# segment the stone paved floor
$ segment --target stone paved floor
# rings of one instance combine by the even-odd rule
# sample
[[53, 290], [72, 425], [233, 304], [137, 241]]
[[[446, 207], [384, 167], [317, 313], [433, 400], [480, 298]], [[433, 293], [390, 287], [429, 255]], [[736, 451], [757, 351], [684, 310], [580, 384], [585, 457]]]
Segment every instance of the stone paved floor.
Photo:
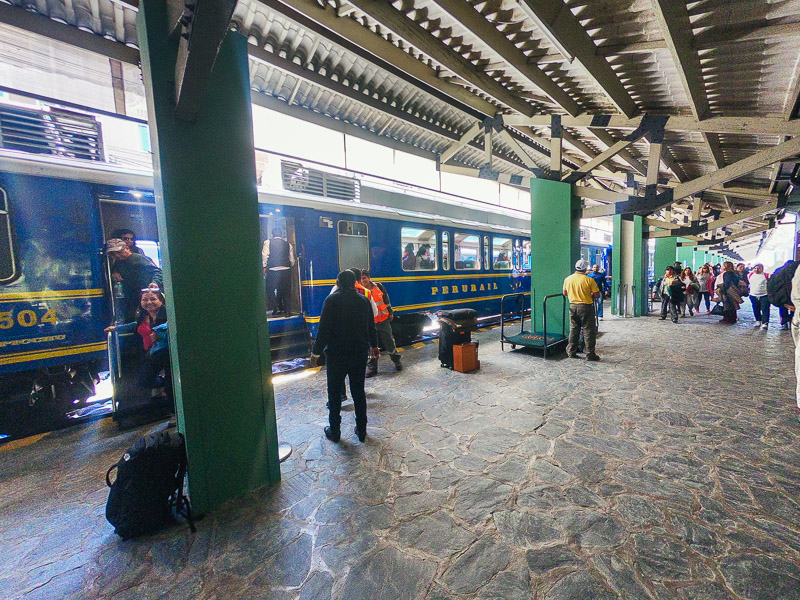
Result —
[[259, 491], [203, 520], [194, 536], [182, 525], [145, 540], [120, 542], [103, 519], [104, 471], [143, 430], [118, 435], [107, 421], [50, 435], [26, 448], [0, 451], [0, 598], [40, 598], [365, 599], [692, 599], [800, 599], [800, 429], [794, 405], [789, 332], [752, 330], [747, 321], [728, 328], [703, 315], [676, 325], [653, 318], [604, 321], [599, 345], [600, 363], [499, 352], [499, 329], [479, 333], [482, 369], [466, 376], [439, 368], [434, 344], [404, 352], [406, 369], [368, 381], [370, 427], [366, 445], [359, 444], [351, 433], [352, 409], [346, 411], [343, 443], [335, 446], [322, 437], [324, 373], [277, 388], [279, 431], [295, 447], [278, 488]]

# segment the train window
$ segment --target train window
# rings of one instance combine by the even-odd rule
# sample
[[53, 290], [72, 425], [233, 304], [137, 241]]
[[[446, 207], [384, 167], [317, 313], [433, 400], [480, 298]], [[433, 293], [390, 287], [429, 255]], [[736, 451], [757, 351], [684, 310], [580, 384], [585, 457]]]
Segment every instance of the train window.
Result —
[[454, 233], [454, 242], [455, 246], [454, 255], [454, 264], [456, 270], [476, 270], [480, 269], [480, 237], [477, 235], [472, 235], [464, 233]]
[[512, 254], [512, 238], [499, 237], [493, 236], [492, 254], [493, 268], [497, 270], [510, 270], [512, 265], [511, 264], [510, 258]]
[[401, 230], [402, 262], [402, 267], [404, 271], [436, 270], [437, 233], [435, 230], [404, 227]]
[[347, 221], [342, 220], [338, 222], [338, 251], [339, 267], [340, 271], [351, 268], [368, 269], [370, 265], [369, 246], [369, 236], [367, 224], [363, 222]]
[[450, 270], [450, 265], [449, 261], [450, 259], [450, 249], [449, 234], [447, 231], [443, 231], [441, 235], [442, 241], [442, 270]]
[[16, 279], [18, 275], [17, 262], [17, 258], [7, 194], [4, 190], [0, 188], [0, 283], [8, 283]]
[[488, 269], [490, 268], [489, 255], [489, 237], [484, 235], [483, 240], [483, 268]]
[[531, 240], [523, 240], [522, 245], [522, 263], [521, 268], [530, 270], [532, 268], [531, 261]]

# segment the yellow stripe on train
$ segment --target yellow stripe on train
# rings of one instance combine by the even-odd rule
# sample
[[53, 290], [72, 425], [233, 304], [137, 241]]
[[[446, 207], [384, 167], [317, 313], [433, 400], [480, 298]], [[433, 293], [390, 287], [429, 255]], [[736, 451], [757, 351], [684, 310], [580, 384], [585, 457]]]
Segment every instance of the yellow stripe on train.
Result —
[[[490, 296], [486, 296], [451, 300], [409, 305], [398, 306], [392, 307], [395, 312], [403, 311], [417, 310], [424, 308], [429, 308], [441, 306], [475, 302], [486, 300], [496, 300], [502, 298], [502, 295], [494, 295]], [[320, 316], [314, 317], [305, 317], [305, 321], [309, 323], [318, 323], [320, 320]], [[530, 295], [530, 292], [525, 292], [525, 295]]]
[[102, 297], [105, 292], [101, 289], [86, 289], [82, 290], [53, 290], [34, 292], [20, 292], [4, 293], [0, 294], [0, 303], [52, 300], [63, 300]]
[[82, 354], [100, 351], [106, 351], [108, 346], [106, 342], [100, 343], [86, 344], [57, 349], [45, 349], [37, 351], [12, 354], [0, 357], [0, 365], [6, 365], [58, 357]]
[[[382, 283], [393, 282], [408, 282], [457, 279], [476, 278], [507, 277], [512, 271], [503, 271], [505, 272], [470, 274], [438, 275], [382, 277], [376, 278], [374, 280]], [[322, 279], [320, 280], [304, 280], [300, 283], [303, 287], [332, 286], [336, 284], [336, 279]]]

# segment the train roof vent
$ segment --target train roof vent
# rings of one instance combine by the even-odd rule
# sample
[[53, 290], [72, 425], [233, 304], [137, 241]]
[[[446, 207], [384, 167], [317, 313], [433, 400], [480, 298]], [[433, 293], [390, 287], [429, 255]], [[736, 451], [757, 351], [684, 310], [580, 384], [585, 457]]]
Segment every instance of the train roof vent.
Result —
[[340, 200], [358, 201], [360, 197], [360, 182], [354, 178], [327, 173], [319, 170], [308, 168], [298, 162], [282, 161], [281, 166], [282, 184], [284, 189], [291, 191]]
[[35, 110], [12, 106], [0, 105], [0, 147], [8, 149], [33, 153], [46, 154], [95, 161], [104, 161], [100, 126], [93, 116], [61, 109]]

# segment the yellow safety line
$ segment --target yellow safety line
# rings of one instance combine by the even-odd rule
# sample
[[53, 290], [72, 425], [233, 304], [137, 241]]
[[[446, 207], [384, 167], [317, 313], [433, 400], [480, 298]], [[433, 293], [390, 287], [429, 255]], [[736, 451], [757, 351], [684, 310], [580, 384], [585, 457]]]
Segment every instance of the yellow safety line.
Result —
[[0, 357], [0, 365], [12, 364], [36, 360], [94, 352], [99, 351], [105, 351], [107, 348], [107, 343], [101, 343], [87, 344], [69, 347], [57, 350], [43, 350], [30, 352], [11, 354]]
[[103, 289], [86, 289], [84, 290], [54, 290], [35, 292], [22, 292], [6, 293], [0, 294], [0, 303], [27, 301], [50, 300], [63, 300], [79, 298], [83, 298], [100, 297], [104, 295]]
[[39, 434], [16, 440], [13, 440], [0, 445], [0, 453], [13, 450], [31, 445], [37, 442], [49, 434], [49, 432], [47, 433]]
[[[469, 274], [413, 276], [383, 277], [374, 280], [382, 283], [391, 282], [409, 282], [439, 280], [466, 279], [500, 277], [506, 277], [512, 271], [505, 271], [503, 272], [491, 273]], [[302, 280], [301, 285], [305, 287], [311, 287], [332, 285], [336, 284], [336, 279], [326, 279], [322, 280]]]

